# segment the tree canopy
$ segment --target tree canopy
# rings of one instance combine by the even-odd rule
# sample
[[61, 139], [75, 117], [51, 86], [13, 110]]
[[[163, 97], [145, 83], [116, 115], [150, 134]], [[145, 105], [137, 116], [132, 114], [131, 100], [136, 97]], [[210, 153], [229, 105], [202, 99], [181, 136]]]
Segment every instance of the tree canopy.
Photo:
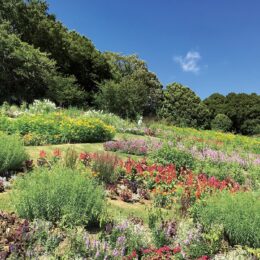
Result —
[[174, 124], [180, 126], [196, 127], [207, 128], [209, 124], [209, 112], [205, 104], [202, 103], [200, 99], [191, 89], [180, 84], [175, 82], [167, 86], [164, 92], [164, 98], [161, 109], [159, 113], [162, 118], [164, 118]]
[[226, 96], [215, 92], [203, 101], [189, 88], [177, 83], [170, 84], [164, 89], [155, 73], [150, 71], [146, 63], [136, 55], [124, 55], [112, 52], [100, 52], [94, 45], [91, 40], [75, 31], [70, 30], [56, 19], [55, 15], [49, 13], [48, 4], [43, 0], [0, 0], [0, 104], [6, 101], [19, 104], [23, 101], [31, 102], [35, 99], [48, 98], [60, 105], [65, 106], [74, 105], [82, 107], [96, 107], [119, 115], [126, 118], [135, 119], [140, 115], [162, 118], [176, 125], [202, 128], [206, 129], [210, 127], [249, 135], [260, 134], [260, 94], [230, 93]]
[[[53, 100], [57, 101], [61, 104], [65, 102], [71, 103], [71, 99], [76, 98], [72, 96], [77, 92], [82, 95], [81, 91], [76, 83], [76, 79], [72, 76], [67, 77], [62, 75], [57, 71], [56, 62], [48, 57], [48, 55], [26, 43], [21, 41], [16, 35], [9, 32], [8, 29], [8, 25], [4, 24], [0, 26], [0, 86], [0, 102], [6, 101], [20, 103], [23, 101], [32, 102], [34, 99], [52, 96]], [[70, 95], [62, 98], [54, 93], [61, 89], [65, 90], [70, 89]]]

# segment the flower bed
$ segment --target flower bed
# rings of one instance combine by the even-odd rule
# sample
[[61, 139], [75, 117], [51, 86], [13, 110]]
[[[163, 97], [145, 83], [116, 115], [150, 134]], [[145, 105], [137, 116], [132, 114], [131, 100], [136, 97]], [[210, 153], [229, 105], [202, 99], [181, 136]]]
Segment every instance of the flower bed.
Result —
[[25, 115], [20, 117], [16, 119], [10, 119], [6, 118], [0, 120], [4, 122], [9, 121], [3, 125], [7, 127], [1, 127], [2, 131], [13, 132], [17, 132], [23, 136], [25, 144], [28, 145], [57, 144], [71, 142], [71, 143], [98, 142], [110, 140], [114, 137], [115, 133], [115, 129], [111, 126], [107, 125], [102, 121], [98, 119], [92, 118], [72, 118], [64, 115], [60, 113], [50, 113], [52, 114], [40, 115]]
[[104, 149], [107, 151], [114, 151], [112, 152], [119, 151], [125, 153], [137, 155], [147, 155], [148, 152], [152, 150], [158, 149], [161, 147], [162, 143], [158, 141], [153, 141], [149, 142], [141, 139], [136, 139], [138, 140], [131, 140], [125, 141], [121, 140], [115, 141], [111, 141], [104, 143]]

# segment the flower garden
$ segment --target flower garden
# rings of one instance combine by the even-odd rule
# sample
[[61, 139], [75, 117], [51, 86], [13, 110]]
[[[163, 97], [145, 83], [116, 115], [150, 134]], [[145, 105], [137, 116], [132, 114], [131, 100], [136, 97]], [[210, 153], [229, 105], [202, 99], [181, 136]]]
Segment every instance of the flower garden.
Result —
[[27, 111], [17, 107], [14, 112], [2, 107], [0, 115], [0, 259], [189, 259], [205, 260], [210, 259], [260, 259], [260, 139], [256, 137], [248, 137], [217, 132], [181, 128], [155, 123], [139, 125], [100, 111], [82, 111], [74, 109], [63, 110], [51, 105], [39, 109], [42, 103], [38, 102]]

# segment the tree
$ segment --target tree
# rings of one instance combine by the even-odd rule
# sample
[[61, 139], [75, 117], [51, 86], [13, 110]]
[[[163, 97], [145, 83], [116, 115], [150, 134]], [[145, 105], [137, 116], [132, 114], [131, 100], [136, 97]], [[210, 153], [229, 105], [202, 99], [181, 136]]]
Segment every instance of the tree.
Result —
[[238, 133], [246, 133], [247, 131], [245, 126], [247, 125], [251, 125], [252, 123], [248, 124], [248, 122], [244, 126], [242, 129], [242, 125], [246, 122], [244, 121], [253, 120], [260, 120], [260, 95], [258, 95], [254, 93], [250, 94], [240, 93], [238, 94], [234, 93], [230, 93], [226, 96], [225, 113], [232, 121], [233, 123], [233, 129]]
[[103, 54], [109, 64], [112, 75], [112, 79], [101, 84], [100, 85], [99, 92], [96, 98], [97, 104], [102, 108], [122, 116], [130, 118], [136, 118], [139, 114], [150, 115], [155, 115], [162, 98], [162, 86], [155, 74], [149, 71], [145, 62], [141, 60], [135, 55], [123, 56], [116, 53], [107, 52]]
[[226, 110], [225, 109], [226, 98], [225, 96], [218, 93], [214, 93], [204, 100], [203, 103], [207, 106], [210, 113], [210, 118], [213, 119], [219, 114], [225, 114]]
[[69, 31], [62, 23], [57, 21], [54, 15], [48, 14], [48, 6], [45, 1], [37, 0], [30, 0], [26, 1], [20, 0], [1, 0], [0, 3], [1, 10], [0, 15], [0, 21], [8, 21], [12, 28], [13, 32], [20, 36], [22, 41], [26, 42], [38, 48], [43, 52], [49, 53], [51, 58], [56, 60], [59, 71], [64, 74], [75, 76], [77, 82], [86, 93], [86, 103], [92, 104], [94, 94], [97, 90], [97, 85], [104, 80], [111, 78], [110, 70], [105, 58], [103, 56], [95, 47], [90, 40], [74, 31]]
[[190, 89], [178, 83], [173, 83], [168, 85], [164, 91], [164, 98], [161, 109], [159, 115], [163, 118], [178, 126], [207, 128], [209, 124], [209, 112], [207, 108], [201, 101], [199, 97]]
[[211, 128], [215, 130], [219, 130], [225, 132], [229, 131], [230, 130], [232, 126], [232, 122], [229, 117], [223, 114], [217, 114], [215, 118], [211, 121]]
[[[16, 35], [11, 33], [8, 30], [8, 25], [5, 24], [0, 26], [0, 94], [1, 92], [0, 101], [1, 102], [5, 101], [19, 103], [23, 101], [31, 102], [35, 99], [46, 98], [52, 89], [53, 92], [52, 97], [55, 102], [59, 98], [54, 92], [58, 89], [68, 88], [72, 91], [80, 91], [74, 77], [67, 77], [60, 74], [57, 70], [55, 61], [49, 58], [47, 54], [39, 51], [39, 50], [26, 43], [21, 41]], [[64, 97], [63, 102], [71, 102]]]

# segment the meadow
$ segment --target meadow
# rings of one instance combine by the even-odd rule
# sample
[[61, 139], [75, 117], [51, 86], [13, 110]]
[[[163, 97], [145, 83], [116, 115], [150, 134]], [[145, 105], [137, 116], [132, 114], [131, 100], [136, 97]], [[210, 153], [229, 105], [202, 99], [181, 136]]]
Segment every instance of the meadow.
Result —
[[259, 259], [260, 255], [260, 137], [250, 137], [209, 130], [198, 130], [190, 128], [182, 128], [160, 122], [148, 121], [144, 123], [125, 120], [113, 114], [93, 110], [85, 111], [74, 108], [64, 109], [58, 108], [49, 101], [38, 101], [29, 107], [0, 106], [0, 259], [195, 259], [199, 260], [216, 259]]

